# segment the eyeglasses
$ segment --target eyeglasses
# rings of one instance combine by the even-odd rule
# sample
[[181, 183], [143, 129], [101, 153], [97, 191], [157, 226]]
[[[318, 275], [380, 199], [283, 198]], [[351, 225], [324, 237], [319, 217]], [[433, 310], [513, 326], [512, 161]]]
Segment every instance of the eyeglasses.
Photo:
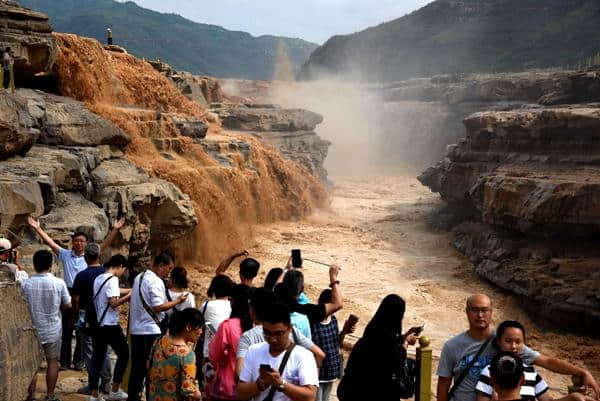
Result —
[[482, 308], [470, 307], [469, 306], [468, 311], [474, 314], [480, 314], [478, 313], [485, 314], [491, 313], [492, 309], [490, 308]]

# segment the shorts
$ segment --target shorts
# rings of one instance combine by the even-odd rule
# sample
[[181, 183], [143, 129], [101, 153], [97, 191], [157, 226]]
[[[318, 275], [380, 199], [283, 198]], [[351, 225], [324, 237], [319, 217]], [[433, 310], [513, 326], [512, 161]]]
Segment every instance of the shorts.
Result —
[[47, 359], [54, 359], [58, 360], [60, 355], [61, 345], [61, 339], [60, 339], [55, 342], [51, 343], [42, 344], [43, 349]]

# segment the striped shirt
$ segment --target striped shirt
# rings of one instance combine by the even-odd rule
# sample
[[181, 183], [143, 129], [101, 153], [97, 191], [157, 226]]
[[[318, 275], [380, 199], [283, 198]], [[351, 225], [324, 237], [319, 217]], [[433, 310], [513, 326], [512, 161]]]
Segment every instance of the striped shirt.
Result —
[[[531, 365], [524, 364], [524, 374], [525, 382], [521, 388], [521, 394], [522, 400], [534, 400], [549, 390], [548, 386], [546, 383]], [[477, 392], [491, 397], [493, 393], [493, 389], [490, 382], [490, 376], [489, 365], [487, 365], [481, 372], [476, 388]]]

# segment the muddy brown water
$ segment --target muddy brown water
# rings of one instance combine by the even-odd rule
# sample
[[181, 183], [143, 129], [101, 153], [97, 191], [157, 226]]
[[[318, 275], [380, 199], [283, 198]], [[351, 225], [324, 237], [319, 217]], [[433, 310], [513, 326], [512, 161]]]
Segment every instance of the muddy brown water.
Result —
[[[450, 246], [450, 233], [432, 231], [426, 224], [425, 217], [441, 203], [439, 197], [420, 185], [414, 178], [408, 176], [378, 177], [357, 178], [333, 177], [332, 203], [328, 210], [318, 210], [311, 217], [298, 221], [273, 223], [254, 227], [253, 239], [246, 247], [262, 264], [259, 284], [263, 280], [266, 273], [271, 267], [283, 267], [292, 248], [301, 248], [304, 257], [328, 263], [336, 262], [342, 266], [340, 277], [345, 306], [337, 315], [341, 321], [351, 312], [360, 318], [358, 336], [385, 295], [396, 292], [407, 301], [407, 310], [404, 322], [405, 327], [425, 323], [425, 333], [431, 340], [434, 356], [438, 358], [444, 341], [466, 328], [465, 301], [468, 296], [477, 292], [488, 293], [494, 302], [494, 320], [496, 324], [505, 319], [516, 319], [524, 323], [528, 331], [528, 343], [535, 349], [548, 355], [560, 357], [591, 370], [596, 377], [600, 378], [600, 341], [541, 328], [528, 315], [510, 295], [485, 282], [475, 275], [469, 262]], [[320, 291], [328, 286], [327, 268], [310, 262], [305, 262], [306, 293], [315, 301]], [[81, 374], [62, 371], [58, 394], [65, 400], [81, 400], [86, 398], [72, 393], [85, 377]], [[201, 302], [214, 268], [207, 266], [193, 266], [191, 281], [197, 302]], [[539, 369], [553, 390], [553, 395], [565, 393], [571, 379]], [[234, 278], [236, 268], [232, 267], [230, 275]], [[43, 377], [38, 383], [43, 389]]]

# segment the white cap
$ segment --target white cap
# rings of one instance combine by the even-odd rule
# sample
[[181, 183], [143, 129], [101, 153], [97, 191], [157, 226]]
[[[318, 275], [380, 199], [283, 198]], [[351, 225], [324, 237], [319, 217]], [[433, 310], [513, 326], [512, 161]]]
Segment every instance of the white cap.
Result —
[[4, 238], [0, 238], [0, 253], [2, 253], [12, 248], [12, 244], [11, 243], [8, 239]]

